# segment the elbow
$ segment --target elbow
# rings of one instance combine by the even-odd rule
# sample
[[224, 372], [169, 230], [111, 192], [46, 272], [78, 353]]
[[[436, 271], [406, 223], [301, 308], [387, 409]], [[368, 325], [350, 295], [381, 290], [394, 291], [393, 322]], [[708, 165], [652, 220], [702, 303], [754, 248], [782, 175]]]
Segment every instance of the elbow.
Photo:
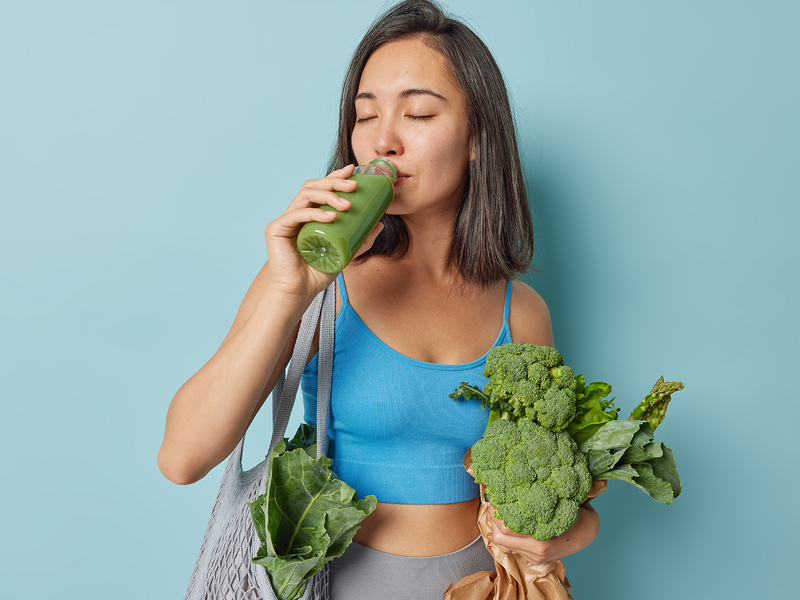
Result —
[[209, 471], [200, 469], [186, 460], [182, 460], [172, 456], [162, 446], [157, 457], [157, 462], [160, 472], [170, 481], [179, 485], [188, 485], [201, 480]]

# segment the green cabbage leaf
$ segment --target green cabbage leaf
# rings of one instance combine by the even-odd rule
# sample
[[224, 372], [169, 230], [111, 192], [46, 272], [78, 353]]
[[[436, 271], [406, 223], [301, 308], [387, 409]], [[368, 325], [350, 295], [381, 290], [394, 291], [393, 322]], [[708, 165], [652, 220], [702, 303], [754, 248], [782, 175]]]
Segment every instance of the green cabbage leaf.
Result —
[[647, 420], [613, 420], [601, 425], [579, 448], [586, 455], [590, 474], [593, 479], [614, 479], [628, 482], [645, 492], [654, 500], [668, 504], [681, 494], [681, 484], [672, 450], [660, 442], [655, 442], [652, 428]]
[[303, 594], [307, 581], [329, 561], [342, 555], [351, 542], [363, 519], [375, 509], [377, 502], [374, 495], [358, 500], [355, 490], [339, 479], [331, 469], [332, 460], [324, 456], [316, 459], [315, 428], [304, 424], [291, 441], [283, 440], [277, 444], [269, 459], [266, 492], [249, 505], [251, 514], [261, 545], [253, 562], [266, 567], [275, 594], [281, 600], [294, 600]]

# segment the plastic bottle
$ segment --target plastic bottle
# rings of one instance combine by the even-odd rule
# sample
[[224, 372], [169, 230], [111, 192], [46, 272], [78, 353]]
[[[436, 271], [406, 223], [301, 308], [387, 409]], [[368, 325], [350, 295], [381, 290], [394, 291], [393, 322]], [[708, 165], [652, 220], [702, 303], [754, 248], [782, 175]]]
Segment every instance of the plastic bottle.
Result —
[[355, 192], [337, 192], [337, 195], [350, 201], [352, 207], [346, 211], [339, 211], [327, 205], [320, 206], [325, 210], [338, 212], [334, 222], [308, 222], [301, 229], [297, 237], [297, 248], [304, 260], [320, 271], [328, 273], [335, 273], [340, 271], [349, 263], [372, 229], [385, 212], [392, 200], [397, 173], [396, 168], [388, 159], [376, 158], [367, 165], [356, 167], [354, 173], [348, 179], [358, 181], [358, 187]]

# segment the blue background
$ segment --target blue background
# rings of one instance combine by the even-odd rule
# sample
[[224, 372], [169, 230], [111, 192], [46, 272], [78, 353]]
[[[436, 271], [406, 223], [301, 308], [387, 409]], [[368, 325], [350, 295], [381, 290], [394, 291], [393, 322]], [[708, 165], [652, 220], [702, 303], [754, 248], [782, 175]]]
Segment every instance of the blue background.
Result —
[[[215, 352], [265, 254], [263, 227], [280, 213], [305, 179], [322, 175], [334, 138], [339, 88], [348, 57], [382, 2], [38, 1], [0, 3], [0, 378], [0, 589], [7, 598], [181, 599], [192, 567], [221, 471], [188, 488], [163, 479], [155, 464], [167, 406], [176, 389]], [[610, 381], [626, 414], [660, 376], [684, 382], [658, 435], [675, 450], [685, 492], [671, 507], [657, 504], [629, 485], [611, 481], [609, 492], [594, 503], [603, 518], [599, 539], [565, 563], [577, 599], [790, 597], [798, 534], [797, 428], [798, 157], [800, 86], [797, 75], [799, 4], [787, 1], [556, 2], [452, 0], [446, 3], [486, 40], [504, 71], [517, 117], [524, 166], [536, 212], [538, 273], [527, 278], [550, 305], [558, 348], [587, 379]], [[261, 418], [248, 438], [247, 464], [260, 460], [271, 424]]]

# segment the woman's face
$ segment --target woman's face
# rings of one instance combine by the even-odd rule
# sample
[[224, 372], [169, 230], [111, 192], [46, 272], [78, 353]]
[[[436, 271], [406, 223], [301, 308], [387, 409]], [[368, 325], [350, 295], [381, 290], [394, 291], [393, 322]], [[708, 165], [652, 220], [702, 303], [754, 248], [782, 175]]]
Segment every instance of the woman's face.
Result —
[[390, 42], [382, 46], [371, 55], [362, 73], [355, 102], [356, 122], [352, 134], [352, 146], [359, 165], [378, 157], [390, 158], [398, 170], [394, 199], [388, 213], [398, 215], [409, 215], [441, 210], [454, 211], [458, 206], [466, 184], [471, 153], [464, 95], [452, 79], [447, 59], [429, 47], [419, 37]]

